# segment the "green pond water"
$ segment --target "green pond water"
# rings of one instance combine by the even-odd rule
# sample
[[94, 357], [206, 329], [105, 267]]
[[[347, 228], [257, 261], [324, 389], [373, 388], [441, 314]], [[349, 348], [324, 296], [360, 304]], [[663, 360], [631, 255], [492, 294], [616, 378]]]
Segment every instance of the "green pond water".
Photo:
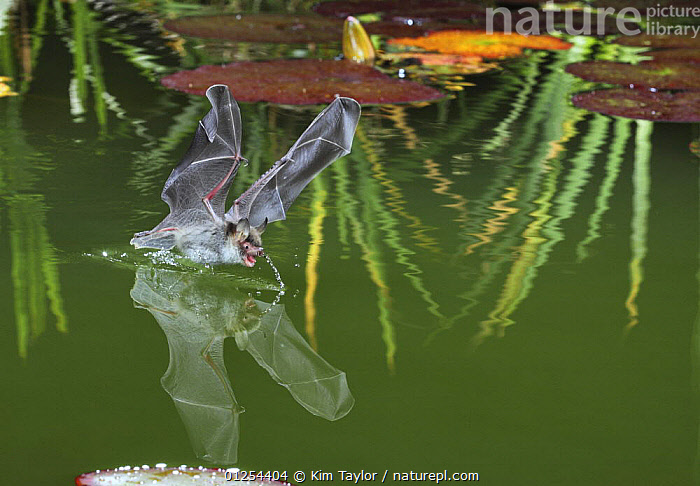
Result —
[[[209, 110], [206, 99], [166, 90], [156, 81], [162, 73], [222, 58], [277, 56], [278, 47], [222, 45], [207, 50], [190, 43], [181, 59], [155, 33], [124, 30], [81, 3], [43, 2], [10, 16], [0, 41], [2, 75], [19, 78], [30, 70], [32, 80], [11, 84], [21, 95], [0, 99], [0, 301], [2, 305], [2, 484], [67, 485], [81, 472], [129, 464], [212, 465], [306, 473], [348, 471], [393, 472], [474, 472], [488, 485], [696, 485], [698, 434], [698, 158], [688, 149], [699, 130], [690, 124], [661, 124], [600, 116], [573, 108], [569, 96], [590, 86], [562, 71], [567, 63], [590, 58], [616, 58], [625, 52], [579, 39], [571, 51], [531, 54], [494, 72], [468, 79], [477, 85], [424, 107], [365, 107], [350, 155], [332, 165], [303, 192], [284, 221], [269, 226], [263, 244], [285, 285], [282, 294], [272, 267], [261, 258], [255, 268], [193, 268], [184, 262], [133, 250], [127, 243], [134, 232], [152, 228], [168, 211], [159, 196], [164, 180], [188, 146], [197, 121]], [[240, 171], [232, 193], [238, 194], [289, 147], [320, 109], [242, 103], [243, 153], [251, 163]], [[310, 55], [305, 46], [293, 46], [294, 56]]]

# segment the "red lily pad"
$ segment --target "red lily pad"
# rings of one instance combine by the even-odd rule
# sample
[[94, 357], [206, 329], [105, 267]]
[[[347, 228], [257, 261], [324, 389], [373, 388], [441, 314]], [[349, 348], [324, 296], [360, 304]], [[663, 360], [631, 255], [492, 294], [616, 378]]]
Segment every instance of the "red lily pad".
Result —
[[637, 119], [672, 122], [700, 122], [700, 92], [654, 92], [635, 90], [623, 88], [615, 88], [576, 94], [571, 98], [575, 106], [599, 113]]
[[651, 51], [643, 53], [643, 55], [652, 57], [654, 61], [663, 61], [686, 62], [696, 64], [700, 64], [700, 48], [693, 49], [668, 49]]
[[176, 33], [195, 37], [225, 39], [242, 42], [291, 43], [326, 42], [341, 42], [343, 21], [315, 15], [240, 14], [230, 15], [196, 16], [184, 17], [165, 22], [165, 28]]
[[577, 76], [589, 81], [622, 85], [632, 88], [653, 89], [669, 89], [700, 90], [700, 66], [686, 63], [654, 61], [643, 62], [636, 65], [607, 61], [590, 61], [570, 64], [566, 67], [566, 71]]
[[689, 35], [656, 35], [641, 34], [632, 36], [622, 36], [618, 38], [613, 42], [620, 45], [639, 47], [668, 48], [700, 48], [700, 36], [694, 38]]
[[158, 465], [154, 467], [145, 466], [137, 467], [126, 466], [111, 470], [104, 470], [83, 474], [75, 479], [76, 486], [121, 486], [141, 484], [171, 486], [191, 485], [195, 484], [211, 486], [288, 486], [288, 483], [252, 477], [244, 477], [242, 472], [237, 469], [216, 469], [200, 467], [196, 468], [183, 466], [176, 468]]
[[303, 60], [246, 61], [220, 66], [202, 66], [196, 69], [174, 73], [161, 79], [161, 85], [191, 94], [204, 95], [207, 88], [214, 84], [227, 84], [236, 99], [245, 102], [267, 101], [272, 103], [296, 105], [329, 103], [338, 95], [351, 97], [363, 104], [388, 104], [435, 100], [445, 96], [437, 90], [411, 81], [392, 78], [368, 66], [344, 61], [301, 59]]

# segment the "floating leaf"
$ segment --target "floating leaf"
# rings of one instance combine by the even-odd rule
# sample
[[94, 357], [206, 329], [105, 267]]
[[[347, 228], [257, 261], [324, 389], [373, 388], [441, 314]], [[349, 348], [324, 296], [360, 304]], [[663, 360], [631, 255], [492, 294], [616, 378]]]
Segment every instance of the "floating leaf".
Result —
[[360, 22], [355, 18], [349, 15], [344, 24], [342, 41], [343, 53], [346, 59], [362, 64], [373, 66], [375, 58], [375, 52], [371, 41], [367, 33]]
[[561, 50], [570, 48], [572, 44], [560, 40], [554, 37], [544, 35], [540, 36], [535, 35], [525, 36], [517, 34], [509, 34], [463, 31], [455, 31], [451, 30], [437, 32], [430, 34], [426, 37], [418, 38], [402, 38], [389, 40], [389, 44], [419, 47], [427, 50], [450, 54], [473, 55], [485, 58], [496, 59], [518, 56], [522, 54], [524, 48]]
[[119, 486], [151, 484], [167, 486], [194, 485], [221, 486], [280, 486], [288, 484], [276, 481], [246, 477], [247, 481], [243, 481], [243, 473], [237, 469], [230, 469], [227, 477], [226, 470], [221, 469], [184, 467], [174, 468], [157, 465], [156, 467], [143, 466], [139, 467], [124, 466], [113, 470], [105, 470], [88, 473], [77, 477], [75, 481], [76, 486]]
[[700, 48], [696, 48], [692, 49], [688, 48], [681, 48], [679, 49], [668, 49], [645, 52], [642, 54], [645, 56], [651, 56], [654, 61], [663, 61], [686, 62], [697, 64], [700, 64]]
[[467, 19], [487, 16], [485, 8], [477, 4], [450, 0], [403, 0], [399, 2], [391, 0], [373, 0], [345, 1], [341, 0], [319, 3], [313, 8], [318, 14], [343, 18], [352, 15], [356, 16], [371, 13], [382, 13], [384, 18], [393, 18], [402, 17], [408, 19], [438, 20]]
[[329, 103], [337, 95], [352, 97], [364, 104], [402, 103], [435, 100], [445, 96], [437, 90], [414, 82], [392, 78], [368, 66], [342, 61], [302, 59], [304, 60], [246, 61], [220, 66], [203, 66], [193, 70], [177, 72], [161, 79], [161, 85], [193, 94], [203, 95], [208, 87], [214, 84], [227, 84], [237, 100], [245, 102], [267, 101], [275, 103], [295, 105]]
[[576, 94], [572, 100], [575, 106], [600, 113], [638, 119], [673, 122], [700, 122], [700, 92], [679, 92], [675, 93], [663, 92], [653, 92], [620, 88], [615, 88]]
[[643, 62], [636, 65], [607, 61], [589, 61], [570, 64], [566, 67], [566, 71], [584, 79], [590, 81], [628, 86], [632, 88], [655, 89], [681, 89], [696, 90], [700, 89], [700, 66], [682, 63], [654, 61]]
[[658, 35], [641, 34], [632, 36], [622, 36], [618, 38], [613, 42], [620, 45], [639, 47], [668, 48], [700, 48], [700, 35], [694, 38], [689, 35]]
[[[483, 65], [481, 56], [473, 56], [454, 54], [440, 54], [424, 52], [403, 52], [399, 53], [387, 53], [382, 58], [394, 61], [406, 61], [428, 66], [443, 66], [466, 65]], [[490, 63], [488, 67], [494, 67]]]
[[342, 22], [334, 19], [330, 19], [316, 15], [286, 15], [264, 14], [239, 14], [235, 15], [201, 16], [182, 17], [165, 23], [165, 28], [177, 33], [196, 37], [225, 39], [242, 42], [293, 43], [324, 42], [336, 42], [341, 39], [342, 31]]

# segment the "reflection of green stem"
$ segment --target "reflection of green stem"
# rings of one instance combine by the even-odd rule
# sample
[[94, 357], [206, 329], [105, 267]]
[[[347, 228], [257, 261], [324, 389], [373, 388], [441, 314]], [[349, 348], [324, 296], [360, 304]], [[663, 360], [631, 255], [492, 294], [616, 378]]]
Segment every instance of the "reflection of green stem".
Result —
[[630, 128], [631, 120], [627, 118], [615, 118], [615, 128], [606, 166], [606, 174], [601, 184], [595, 203], [595, 210], [588, 219], [588, 230], [586, 238], [579, 243], [577, 247], [577, 258], [579, 262], [583, 261], [588, 255], [587, 246], [596, 239], [600, 237], [600, 229], [602, 217], [609, 208], [608, 201], [612, 195], [614, 186], [620, 171], [624, 150], [630, 135]]
[[[44, 30], [48, 8], [48, 0], [41, 0], [37, 5], [37, 9], [35, 15], [35, 23], [32, 29], [31, 36], [30, 61], [30, 68], [33, 73], [43, 42]], [[23, 94], [27, 92], [31, 81], [31, 77], [25, 77], [22, 81], [19, 92]]]
[[135, 66], [144, 77], [151, 81], [156, 81], [159, 76], [167, 72], [168, 68], [159, 64], [155, 61], [156, 57], [146, 52], [142, 47], [129, 44], [118, 39], [113, 36], [108, 36], [100, 39], [105, 43], [115, 47], [124, 57], [128, 62]]
[[333, 170], [333, 177], [335, 181], [337, 196], [338, 239], [341, 244], [344, 257], [349, 251], [348, 226], [350, 220], [348, 212], [351, 202], [349, 177], [347, 167], [347, 159], [343, 159], [332, 164]]
[[86, 34], [87, 8], [85, 0], [76, 0], [71, 5], [73, 15], [72, 16], [73, 37], [71, 46], [71, 50], [73, 57], [73, 77], [71, 80], [70, 95], [71, 101], [71, 113], [74, 117], [74, 121], [79, 122], [85, 121], [82, 116], [85, 112], [85, 105], [87, 98], [87, 86], [86, 73], [88, 69], [86, 54]]
[[[552, 75], [547, 78], [542, 91], [536, 99], [534, 114], [538, 120], [544, 120], [544, 137], [532, 153], [531, 171], [533, 183], [542, 173], [545, 177], [541, 192], [534, 201], [535, 209], [530, 214], [534, 219], [528, 225], [522, 235], [525, 241], [518, 252], [518, 256], [509, 273], [498, 302], [486, 321], [482, 322], [482, 329], [474, 339], [474, 343], [478, 344], [498, 327], [500, 335], [506, 327], [514, 323], [510, 316], [530, 292], [539, 267], [546, 262], [552, 245], [563, 238], [559, 225], [551, 223], [552, 199], [556, 193], [557, 180], [562, 169], [559, 158], [566, 142], [576, 133], [575, 126], [583, 115], [580, 111], [574, 111], [569, 108], [567, 102], [572, 83], [570, 78], [561, 79], [563, 72], [554, 69]], [[559, 62], [570, 62], [584, 54], [587, 49], [579, 49], [560, 56]], [[567, 196], [572, 199], [575, 195], [578, 186], [572, 183]], [[552, 107], [552, 100], [561, 100]], [[530, 191], [522, 191], [524, 196]], [[550, 237], [545, 238], [543, 233]]]
[[106, 90], [96, 36], [97, 36], [98, 25], [94, 20], [92, 11], [88, 13], [85, 17], [87, 32], [87, 48], [90, 60], [91, 72], [90, 80], [92, 84], [95, 107], [95, 111], [98, 122], [103, 129], [107, 126], [107, 110], [105, 102], [105, 96]]
[[544, 263], [540, 250], [541, 245], [547, 240], [540, 235], [546, 223], [551, 219], [550, 210], [552, 206], [551, 198], [556, 194], [556, 183], [561, 170], [561, 163], [557, 161], [552, 167], [545, 168], [547, 174], [542, 186], [543, 191], [534, 202], [538, 208], [530, 214], [533, 218], [522, 235], [524, 242], [518, 250], [518, 256], [512, 267], [506, 280], [500, 297], [494, 309], [489, 314], [489, 319], [481, 323], [481, 330], [474, 338], [473, 342], [476, 346], [481, 343], [483, 339], [493, 334], [496, 328], [500, 336], [506, 327], [515, 323], [510, 316], [529, 293], [537, 273], [537, 267]]
[[64, 312], [53, 249], [49, 242], [45, 222], [45, 206], [41, 195], [18, 194], [8, 198], [8, 210], [10, 218], [10, 245], [12, 257], [12, 274], [19, 355], [26, 358], [30, 338], [36, 339], [45, 331], [47, 316], [46, 310], [47, 298], [50, 308], [56, 319], [56, 328], [62, 332], [67, 332], [67, 320]]
[[382, 230], [386, 234], [385, 241], [396, 253], [396, 262], [407, 268], [403, 275], [407, 278], [413, 287], [421, 296], [428, 306], [427, 309], [431, 314], [440, 319], [445, 319], [439, 309], [439, 305], [433, 298], [431, 292], [426, 289], [421, 278], [422, 270], [410, 260], [416, 253], [401, 244], [401, 238], [396, 228], [398, 224], [392, 213], [403, 215], [411, 218], [420, 231], [423, 225], [417, 217], [408, 214], [405, 210], [405, 201], [398, 186], [386, 174], [378, 156], [378, 152], [363, 130], [359, 130], [357, 135], [371, 165], [372, 177], [377, 180], [390, 196], [387, 206], [391, 207], [391, 212], [387, 211], [381, 203], [375, 204]]
[[25, 255], [25, 247], [22, 240], [23, 231], [21, 229], [24, 218], [18, 211], [10, 211], [10, 244], [12, 259], [12, 275], [14, 295], [14, 301], [15, 319], [17, 330], [18, 347], [20, 357], [26, 358], [29, 340], [30, 328], [30, 322], [27, 310], [28, 306], [28, 297], [29, 293], [26, 267], [27, 259]]
[[128, 185], [135, 188], [143, 195], [150, 195], [155, 191], [159, 191], [159, 187], [162, 183], [162, 173], [164, 169], [172, 165], [173, 161], [171, 154], [182, 141], [191, 136], [193, 127], [197, 126], [198, 121], [203, 111], [204, 101], [198, 98], [192, 98], [190, 104], [173, 118], [173, 123], [171, 123], [165, 136], [153, 143], [154, 148], [147, 152], [141, 152], [137, 154], [132, 163], [132, 171], [133, 175], [129, 180]]
[[653, 127], [653, 123], [649, 121], [637, 120], [635, 162], [633, 180], [634, 193], [633, 198], [633, 212], [631, 224], [632, 230], [630, 241], [632, 254], [629, 264], [630, 280], [630, 291], [625, 303], [629, 316], [629, 322], [625, 329], [629, 330], [637, 324], [639, 315], [636, 299], [643, 280], [643, 262], [647, 249], [646, 241], [648, 228], [648, 216], [650, 205], [649, 199], [650, 179], [651, 138]]
[[[371, 176], [370, 168], [364, 148], [356, 145], [346, 159], [355, 161], [358, 173], [358, 191], [364, 203], [362, 207], [362, 217], [358, 218], [351, 214], [349, 218], [353, 227], [353, 234], [356, 244], [361, 248], [362, 258], [365, 262], [370, 278], [377, 288], [377, 294], [379, 313], [379, 321], [382, 328], [382, 336], [386, 349], [386, 359], [388, 368], [393, 371], [395, 367], [395, 356], [397, 347], [395, 330], [390, 318], [391, 313], [390, 308], [391, 299], [390, 294], [390, 288], [386, 281], [385, 269], [381, 252], [381, 242], [377, 228], [373, 223], [378, 220], [378, 213], [381, 206], [380, 189]], [[345, 208], [349, 213], [358, 204], [354, 202]], [[361, 126], [357, 130], [361, 132]]]
[[[561, 228], [561, 223], [573, 215], [576, 207], [576, 198], [581, 192], [584, 186], [590, 178], [590, 170], [594, 162], [594, 158], [600, 151], [600, 147], [605, 141], [609, 122], [609, 118], [598, 114], [594, 114], [587, 134], [582, 138], [581, 148], [571, 162], [572, 168], [567, 177], [564, 185], [557, 196], [555, 215], [547, 231], [550, 240], [543, 245], [542, 252], [549, 253], [556, 244], [564, 238]], [[576, 113], [581, 116], [582, 112]]]
[[305, 297], [306, 332], [312, 348], [317, 351], [318, 347], [315, 330], [315, 323], [316, 309], [314, 300], [318, 279], [318, 264], [320, 257], [321, 248], [323, 243], [323, 222], [326, 215], [326, 211], [324, 205], [326, 201], [328, 192], [322, 177], [316, 177], [312, 182], [313, 193], [311, 205], [312, 216], [309, 222], [309, 233], [310, 239], [306, 265], [306, 277], [307, 287]]
[[531, 93], [536, 84], [538, 76], [540, 73], [540, 65], [546, 55], [545, 51], [532, 53], [530, 57], [530, 61], [527, 65], [523, 77], [524, 81], [520, 89], [513, 102], [511, 110], [508, 115], [504, 118], [494, 130], [496, 134], [494, 137], [483, 145], [481, 154], [484, 158], [488, 157], [491, 152], [500, 147], [510, 138], [511, 134], [509, 126], [517, 120], [525, 109]]
[[21, 127], [20, 108], [22, 100], [18, 97], [7, 100], [1, 105], [4, 130], [0, 130], [0, 171], [7, 179], [7, 188], [0, 195], [7, 205], [9, 218], [12, 284], [19, 356], [27, 357], [29, 342], [44, 333], [47, 322], [47, 304], [55, 318], [57, 330], [67, 333], [67, 322], [60, 293], [57, 264], [46, 227], [46, 208], [42, 194], [33, 194], [33, 170], [41, 166], [39, 155], [27, 144]]

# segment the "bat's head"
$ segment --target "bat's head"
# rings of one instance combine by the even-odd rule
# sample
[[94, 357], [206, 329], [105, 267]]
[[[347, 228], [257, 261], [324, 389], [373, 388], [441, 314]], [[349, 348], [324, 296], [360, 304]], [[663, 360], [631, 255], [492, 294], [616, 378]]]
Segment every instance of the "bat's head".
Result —
[[253, 267], [256, 262], [256, 258], [263, 255], [261, 236], [265, 229], [267, 221], [258, 227], [252, 227], [246, 218], [240, 220], [235, 224], [231, 222], [227, 222], [226, 233], [227, 237], [231, 240], [233, 246], [238, 248], [241, 258], [242, 263], [249, 267]]

